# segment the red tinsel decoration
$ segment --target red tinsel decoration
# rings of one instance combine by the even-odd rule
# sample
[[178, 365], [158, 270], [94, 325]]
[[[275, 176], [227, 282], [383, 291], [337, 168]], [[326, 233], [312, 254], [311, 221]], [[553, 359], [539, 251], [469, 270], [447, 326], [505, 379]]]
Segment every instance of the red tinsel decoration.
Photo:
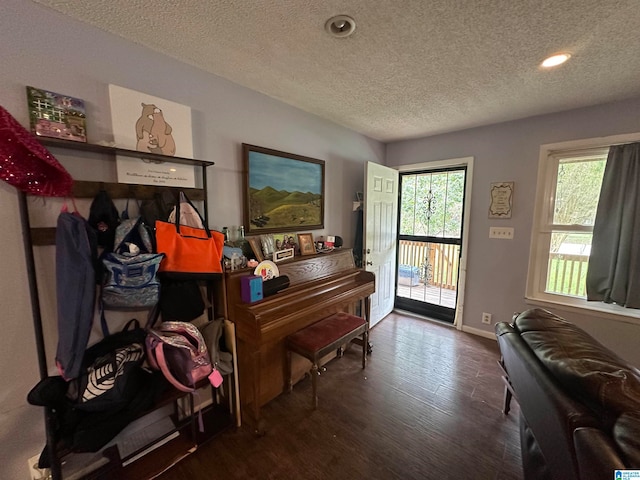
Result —
[[61, 197], [70, 196], [73, 180], [71, 176], [67, 171], [43, 145], [39, 143], [36, 137], [20, 125], [18, 121], [0, 105], [0, 179], [31, 195]]

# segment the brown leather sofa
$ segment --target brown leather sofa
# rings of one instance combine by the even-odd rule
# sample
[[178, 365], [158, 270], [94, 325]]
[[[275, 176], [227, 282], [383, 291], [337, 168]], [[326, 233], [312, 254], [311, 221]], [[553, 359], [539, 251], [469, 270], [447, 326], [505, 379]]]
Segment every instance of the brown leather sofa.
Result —
[[520, 427], [521, 447], [525, 479], [540, 479], [585, 480], [614, 478], [614, 470], [640, 469], [640, 371], [627, 363], [575, 325], [543, 309], [530, 309], [516, 316], [511, 324], [505, 322], [496, 324], [495, 330], [509, 387], [520, 406]]

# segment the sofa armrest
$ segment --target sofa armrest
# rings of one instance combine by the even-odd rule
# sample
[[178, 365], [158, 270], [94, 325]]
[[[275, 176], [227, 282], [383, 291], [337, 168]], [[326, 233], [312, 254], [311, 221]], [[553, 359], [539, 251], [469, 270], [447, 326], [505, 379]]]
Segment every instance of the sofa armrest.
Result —
[[595, 478], [613, 478], [613, 473], [615, 469], [627, 469], [611, 441], [611, 437], [601, 430], [590, 427], [580, 427], [575, 430], [573, 435], [576, 454], [578, 463], [580, 478], [585, 480]]
[[[578, 470], [573, 441], [573, 432], [576, 427], [587, 426], [597, 426], [598, 422], [589, 410], [566, 394], [544, 365], [538, 359], [516, 329], [511, 325], [504, 323], [498, 323], [495, 328], [497, 338], [505, 369], [514, 392], [514, 396], [519, 403], [521, 413], [532, 432], [535, 442], [542, 453], [548, 470], [553, 478], [578, 479]], [[522, 445], [523, 465], [533, 465], [538, 457], [528, 458], [534, 449]], [[525, 478], [531, 478], [525, 471]]]

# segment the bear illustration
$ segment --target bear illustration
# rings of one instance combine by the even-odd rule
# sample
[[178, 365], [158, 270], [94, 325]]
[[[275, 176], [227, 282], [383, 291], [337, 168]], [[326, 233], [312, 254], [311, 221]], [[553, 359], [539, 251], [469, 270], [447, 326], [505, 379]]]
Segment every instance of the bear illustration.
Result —
[[175, 155], [176, 148], [175, 141], [172, 135], [172, 128], [165, 120], [162, 111], [156, 105], [141, 103], [142, 108], [142, 112], [135, 125], [137, 142], [136, 150], [171, 156]]
[[[165, 120], [162, 111], [156, 108], [156, 109], [152, 115], [153, 121], [150, 132], [149, 139], [149, 150], [160, 154], [171, 156], [175, 155], [176, 147], [175, 141], [172, 135], [172, 128]], [[154, 150], [159, 148], [160, 152]]]
[[[142, 109], [141, 115], [136, 122], [135, 126], [137, 142], [136, 150], [141, 151], [152, 151], [150, 147], [150, 134], [153, 123], [153, 114], [157, 109], [156, 105], [141, 103]], [[152, 153], [160, 153], [159, 151]]]

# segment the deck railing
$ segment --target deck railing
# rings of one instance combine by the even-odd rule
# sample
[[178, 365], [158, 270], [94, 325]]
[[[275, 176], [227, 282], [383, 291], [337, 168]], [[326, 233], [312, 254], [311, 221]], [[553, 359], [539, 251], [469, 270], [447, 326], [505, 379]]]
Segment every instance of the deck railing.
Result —
[[454, 290], [457, 288], [459, 257], [459, 246], [450, 244], [438, 244], [416, 241], [400, 240], [399, 245], [399, 265], [405, 265], [418, 268], [420, 272], [420, 277], [423, 282], [433, 286]]
[[571, 255], [555, 253], [550, 253], [548, 266], [546, 292], [586, 297], [586, 277], [589, 255]]
[[[455, 290], [457, 286], [458, 274], [459, 246], [447, 244], [436, 244], [425, 242], [399, 240], [399, 265], [405, 265], [419, 268], [421, 282], [430, 285]], [[554, 253], [550, 253], [549, 260], [546, 289], [547, 292], [586, 297], [586, 277], [589, 255], [573, 255]]]

